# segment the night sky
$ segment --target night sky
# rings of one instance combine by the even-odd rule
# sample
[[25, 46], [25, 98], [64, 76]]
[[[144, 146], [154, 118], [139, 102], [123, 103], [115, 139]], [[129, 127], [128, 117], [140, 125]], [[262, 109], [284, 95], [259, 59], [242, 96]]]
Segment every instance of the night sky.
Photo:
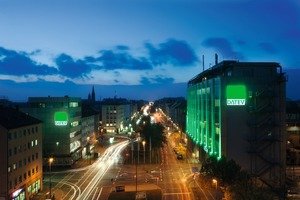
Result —
[[156, 100], [165, 97], [186, 97], [187, 82], [203, 70], [203, 55], [205, 68], [213, 67], [215, 52], [219, 57], [219, 61], [231, 59], [248, 62], [277, 62], [282, 66], [288, 77], [287, 88], [287, 97], [293, 99], [300, 99], [300, 91], [298, 87], [300, 83], [300, 1], [296, 0], [154, 0], [22, 0], [0, 0], [0, 98], [5, 97], [13, 101], [27, 101], [28, 97], [45, 96], [62, 96], [67, 95], [86, 99], [94, 84], [97, 100], [115, 96], [123, 98], [134, 99]]

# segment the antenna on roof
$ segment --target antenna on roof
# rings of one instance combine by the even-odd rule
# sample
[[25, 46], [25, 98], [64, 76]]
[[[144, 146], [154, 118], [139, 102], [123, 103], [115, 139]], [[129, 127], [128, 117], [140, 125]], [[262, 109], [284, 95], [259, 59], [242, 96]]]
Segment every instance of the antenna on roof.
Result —
[[202, 55], [202, 60], [203, 70], [204, 72], [204, 55]]
[[215, 65], [219, 64], [218, 63], [218, 55], [219, 54], [215, 53]]

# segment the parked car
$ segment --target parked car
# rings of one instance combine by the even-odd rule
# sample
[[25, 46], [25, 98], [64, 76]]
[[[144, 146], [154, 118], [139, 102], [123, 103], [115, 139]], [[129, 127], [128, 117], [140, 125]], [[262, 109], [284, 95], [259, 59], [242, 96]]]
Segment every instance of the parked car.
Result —
[[178, 161], [179, 160], [183, 160], [183, 155], [179, 154], [177, 156]]

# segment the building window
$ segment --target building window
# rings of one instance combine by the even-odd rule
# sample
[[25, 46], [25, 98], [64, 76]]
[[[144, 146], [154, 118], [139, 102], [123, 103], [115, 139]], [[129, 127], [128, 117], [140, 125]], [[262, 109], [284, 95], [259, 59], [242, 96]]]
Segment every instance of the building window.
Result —
[[69, 107], [78, 107], [78, 102], [70, 102], [69, 105]]
[[31, 159], [29, 155], [28, 157], [28, 163], [32, 162], [31, 161]]
[[17, 147], [14, 147], [14, 155], [18, 154], [17, 153]]
[[35, 146], [34, 145], [34, 141], [31, 141], [31, 147]]
[[39, 145], [38, 144], [38, 140], [36, 138], [35, 142], [35, 146]]
[[26, 136], [26, 130], [24, 128], [23, 132], [23, 136]]
[[11, 171], [11, 166], [9, 166], [8, 169], [8, 173], [12, 172]]
[[24, 163], [25, 166], [27, 162], [27, 159], [25, 157], [23, 161]]
[[22, 181], [22, 176], [19, 176], [19, 183], [23, 182]]
[[19, 160], [19, 168], [22, 167], [22, 160]]
[[22, 146], [20, 144], [18, 147], [18, 152], [21, 153], [22, 151]]
[[38, 166], [36, 166], [36, 173], [38, 173]]
[[32, 155], [32, 161], [36, 160], [35, 159], [34, 155]]
[[13, 170], [16, 170], [17, 168], [17, 164], [15, 162], [13, 165]]
[[33, 167], [32, 172], [33, 175], [35, 173], [35, 169]]
[[38, 153], [36, 153], [36, 159], [38, 159]]
[[11, 156], [12, 156], [12, 150], [10, 148], [8, 151], [8, 155]]
[[8, 139], [11, 140], [12, 138], [12, 133], [9, 132], [8, 135]]
[[27, 176], [27, 174], [25, 172], [23, 176], [24, 180], [26, 180]]
[[28, 177], [32, 176], [31, 175], [31, 171], [29, 170], [27, 174], [28, 174]]

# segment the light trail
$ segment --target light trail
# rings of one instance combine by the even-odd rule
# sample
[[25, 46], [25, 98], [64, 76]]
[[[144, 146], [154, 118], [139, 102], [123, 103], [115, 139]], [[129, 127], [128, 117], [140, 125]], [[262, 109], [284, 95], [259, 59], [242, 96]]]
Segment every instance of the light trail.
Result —
[[89, 172], [88, 178], [87, 178], [82, 182], [81, 186], [83, 186], [83, 184], [88, 182], [88, 184], [87, 185], [79, 196], [77, 196], [76, 200], [90, 200], [95, 198], [91, 196], [93, 191], [94, 191], [98, 184], [100, 180], [101, 181], [103, 177], [118, 157], [118, 155], [129, 143], [129, 141], [125, 141], [117, 144], [108, 148], [102, 157], [92, 165], [91, 169], [89, 169], [88, 174]]

